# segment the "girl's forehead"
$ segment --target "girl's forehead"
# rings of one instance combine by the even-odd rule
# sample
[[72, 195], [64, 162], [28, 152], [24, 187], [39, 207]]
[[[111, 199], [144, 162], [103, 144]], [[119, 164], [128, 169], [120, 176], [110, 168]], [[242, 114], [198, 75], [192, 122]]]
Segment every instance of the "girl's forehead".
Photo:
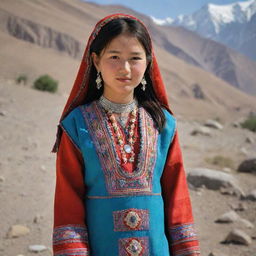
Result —
[[112, 51], [140, 51], [145, 52], [144, 48], [140, 42], [137, 38], [138, 37], [128, 34], [122, 34], [120, 35], [119, 35], [110, 41], [110, 43], [106, 46], [105, 51], [105, 52]]

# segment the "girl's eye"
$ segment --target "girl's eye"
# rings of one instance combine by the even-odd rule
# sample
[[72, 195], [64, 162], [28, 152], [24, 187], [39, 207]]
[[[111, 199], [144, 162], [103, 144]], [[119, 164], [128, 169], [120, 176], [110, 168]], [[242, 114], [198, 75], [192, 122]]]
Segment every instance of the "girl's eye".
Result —
[[132, 57], [132, 60], [141, 60], [141, 57]]
[[114, 59], [118, 59], [118, 56], [112, 56], [109, 58]]

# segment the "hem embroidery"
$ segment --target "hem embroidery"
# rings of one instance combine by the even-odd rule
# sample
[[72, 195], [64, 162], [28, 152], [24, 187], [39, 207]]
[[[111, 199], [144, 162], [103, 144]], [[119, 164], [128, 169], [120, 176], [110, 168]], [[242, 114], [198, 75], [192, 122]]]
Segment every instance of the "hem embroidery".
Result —
[[197, 237], [194, 225], [193, 223], [189, 223], [187, 224], [179, 225], [172, 227], [169, 229], [170, 233], [170, 237], [173, 245], [189, 241], [197, 240]]
[[[193, 223], [186, 223], [186, 224], [174, 226], [170, 228], [169, 229], [170, 238], [171, 242], [171, 246], [172, 246], [174, 251], [175, 251], [174, 255], [178, 256], [195, 255], [200, 255], [200, 249], [198, 245], [194, 245], [198, 243], [198, 241], [197, 236], [194, 225]], [[186, 247], [182, 250], [179, 245], [183, 243], [187, 243]]]
[[70, 243], [88, 243], [88, 235], [86, 227], [82, 225], [67, 225], [65, 226], [61, 226], [54, 228], [53, 237], [53, 245], [58, 245]]

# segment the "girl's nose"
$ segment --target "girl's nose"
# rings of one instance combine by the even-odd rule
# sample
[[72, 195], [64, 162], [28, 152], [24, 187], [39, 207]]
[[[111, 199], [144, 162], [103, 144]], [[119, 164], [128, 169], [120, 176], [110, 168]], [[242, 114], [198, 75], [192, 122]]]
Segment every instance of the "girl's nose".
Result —
[[130, 70], [130, 65], [129, 61], [124, 60], [124, 61], [121, 62], [120, 68], [120, 72], [127, 73], [129, 73], [131, 69]]

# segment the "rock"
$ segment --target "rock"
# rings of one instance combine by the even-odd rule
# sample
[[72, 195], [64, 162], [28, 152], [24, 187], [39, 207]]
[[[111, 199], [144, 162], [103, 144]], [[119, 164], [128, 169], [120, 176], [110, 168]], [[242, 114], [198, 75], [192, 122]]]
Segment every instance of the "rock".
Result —
[[247, 220], [242, 218], [241, 218], [237, 221], [247, 228], [252, 229], [254, 228], [254, 224]]
[[0, 112], [0, 116], [6, 116], [7, 114], [7, 112], [2, 110]]
[[223, 129], [223, 127], [218, 121], [214, 120], [207, 120], [205, 124], [203, 125], [205, 126], [216, 129], [221, 130]]
[[233, 121], [232, 126], [236, 128], [240, 127], [240, 123], [238, 122], [234, 122]]
[[199, 134], [200, 135], [208, 136], [212, 136], [211, 131], [209, 128], [202, 126], [200, 127], [199, 127], [193, 130], [190, 134], [193, 136], [195, 136]]
[[242, 211], [247, 210], [247, 208], [245, 204], [241, 202], [239, 202], [239, 203], [235, 205], [236, 204], [231, 205], [231, 208], [236, 211]]
[[227, 236], [223, 242], [226, 243], [230, 243], [246, 245], [248, 246], [249, 245], [252, 243], [252, 240], [250, 236], [243, 231], [238, 229], [233, 229]]
[[252, 158], [254, 159], [249, 159], [242, 162], [239, 166], [237, 171], [240, 172], [252, 173], [256, 173], [256, 158]]
[[240, 196], [244, 196], [244, 193], [242, 191], [235, 189], [231, 187], [221, 187], [220, 189], [220, 193], [224, 195]]
[[192, 86], [192, 90], [195, 98], [198, 99], [204, 99], [206, 98], [204, 93], [201, 87], [199, 86], [201, 85], [195, 84]]
[[39, 214], [37, 214], [34, 219], [33, 222], [35, 223], [39, 223], [43, 218], [44, 217]]
[[254, 225], [249, 221], [240, 217], [237, 213], [233, 211], [229, 211], [222, 215], [217, 219], [214, 221], [217, 223], [233, 223], [235, 222], [240, 224], [245, 227], [250, 229], [254, 228]]
[[215, 222], [220, 223], [232, 223], [237, 221], [241, 218], [240, 217], [237, 213], [233, 211], [230, 211], [225, 213], [215, 220]]
[[40, 168], [42, 171], [46, 171], [46, 167], [43, 165], [42, 164]]
[[5, 182], [5, 177], [1, 176], [0, 177], [0, 183]]
[[202, 196], [202, 192], [201, 191], [197, 191], [196, 194], [198, 196]]
[[226, 254], [223, 254], [219, 252], [214, 252], [216, 251], [212, 252], [207, 256], [226, 256]]
[[237, 194], [239, 194], [237, 193], [244, 194], [238, 185], [234, 177], [230, 174], [225, 173], [220, 171], [213, 170], [205, 168], [198, 168], [196, 169], [190, 169], [187, 177], [188, 182], [192, 184], [195, 187], [202, 187], [203, 185], [207, 188], [213, 190], [218, 190], [223, 187], [226, 188], [231, 188], [235, 190]]
[[245, 198], [247, 200], [256, 201], [256, 190], [254, 190], [248, 194]]
[[225, 167], [224, 166], [223, 171], [227, 173], [232, 173], [232, 172], [231, 168], [227, 167]]
[[245, 141], [246, 143], [253, 144], [254, 142], [254, 141], [251, 137], [247, 137]]
[[47, 247], [43, 245], [30, 245], [29, 247], [29, 251], [37, 253], [40, 252], [47, 250]]
[[30, 229], [28, 227], [21, 225], [13, 225], [9, 230], [7, 234], [7, 237], [10, 238], [15, 238], [26, 235], [30, 233]]
[[244, 147], [243, 146], [240, 150], [242, 154], [243, 153], [244, 156], [245, 154], [246, 158], [249, 154], [248, 150]]

